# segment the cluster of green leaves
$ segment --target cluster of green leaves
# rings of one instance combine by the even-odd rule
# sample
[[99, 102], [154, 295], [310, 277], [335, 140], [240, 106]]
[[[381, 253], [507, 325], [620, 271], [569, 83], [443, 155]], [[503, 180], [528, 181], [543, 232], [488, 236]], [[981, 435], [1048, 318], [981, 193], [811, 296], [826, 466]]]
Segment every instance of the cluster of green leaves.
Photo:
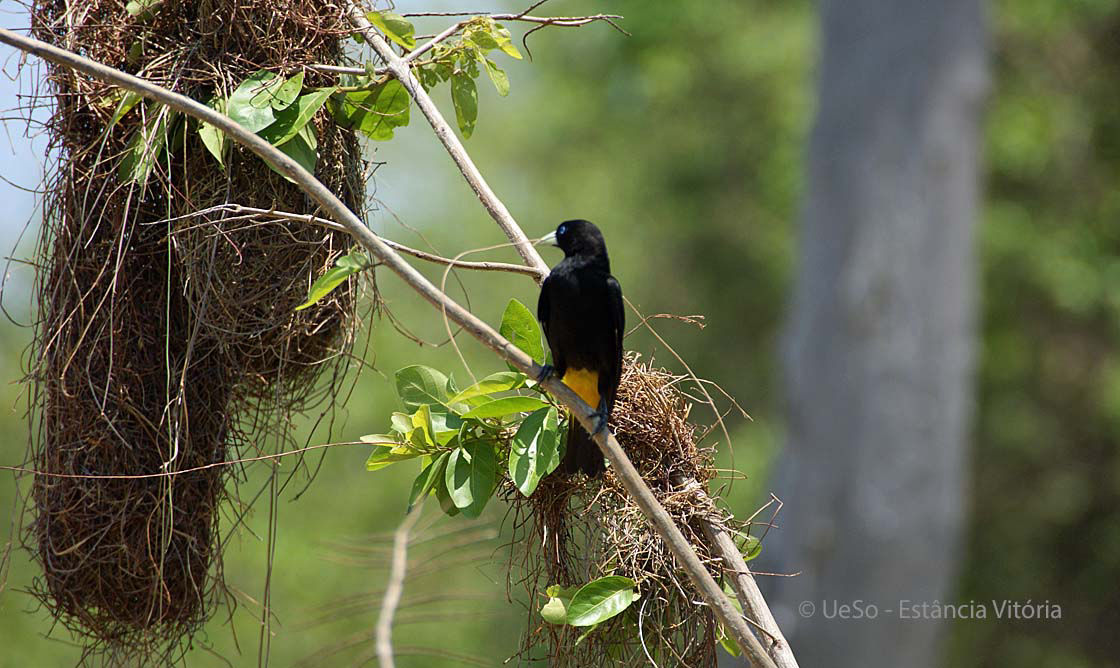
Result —
[[[434, 494], [446, 514], [478, 517], [497, 487], [500, 462], [504, 461], [511, 480], [526, 497], [533, 493], [541, 480], [560, 464], [562, 437], [557, 411], [527, 375], [515, 370], [494, 373], [461, 390], [450, 375], [426, 366], [416, 365], [400, 369], [395, 375], [396, 390], [405, 411], [392, 413], [389, 432], [360, 437], [374, 448], [366, 463], [367, 470], [376, 471], [403, 460], [420, 459], [421, 471], [412, 484], [408, 508]], [[545, 362], [540, 327], [525, 305], [511, 299], [502, 318], [501, 333], [512, 341], [522, 341], [523, 349], [539, 363]]]
[[[318, 137], [312, 118], [327, 104], [335, 123], [381, 141], [393, 138], [394, 129], [408, 125], [410, 118], [410, 96], [400, 82], [367, 66], [365, 75], [343, 75], [339, 87], [305, 88], [303, 71], [288, 78], [266, 70], [258, 70], [243, 80], [229, 96], [216, 95], [206, 103], [275, 146], [313, 174], [318, 158]], [[467, 22], [457, 36], [433, 47], [426, 59], [412, 64], [420, 81], [429, 90], [448, 80], [459, 128], [465, 139], [472, 135], [478, 116], [476, 79], [484, 68], [500, 95], [509, 93], [509, 79], [503, 70], [487, 56], [494, 49], [520, 60], [521, 54], [513, 44], [509, 31], [489, 17], [479, 16]], [[131, 137], [118, 174], [123, 181], [145, 185], [157, 161], [171, 153], [168, 148], [181, 145], [187, 128], [183, 114], [155, 101], [144, 104], [144, 121]], [[407, 49], [415, 48], [415, 29], [409, 21], [391, 12], [369, 12], [368, 19], [393, 42]], [[224, 169], [229, 141], [214, 125], [199, 121], [196, 127], [204, 146]], [[140, 101], [138, 94], [126, 93], [109, 99], [109, 104], [117, 104], [110, 129]], [[129, 3], [128, 12], [141, 20], [159, 8], [159, 0], [146, 0]]]
[[[586, 584], [566, 587], [557, 584], [549, 586], [545, 592], [549, 599], [540, 610], [543, 619], [551, 624], [578, 627], [589, 627], [577, 640], [577, 645], [604, 622], [626, 612], [634, 601], [641, 598], [633, 579], [621, 576], [611, 575], [596, 579]], [[746, 561], [757, 558], [761, 551], [760, 539], [740, 531], [735, 539]], [[733, 656], [740, 656], [741, 650], [720, 625], [717, 639], [727, 652]], [[637, 633], [636, 616], [631, 613], [615, 632], [624, 635]], [[725, 581], [723, 588], [737, 610], [742, 614], [742, 609], [729, 582]]]
[[[563, 587], [559, 585], [552, 585], [545, 591], [550, 600], [541, 608], [541, 615], [544, 620], [552, 624], [588, 628], [577, 641], [578, 644], [604, 622], [621, 614], [629, 608], [633, 602], [641, 598], [633, 579], [621, 576], [611, 575], [599, 578], [581, 586]], [[634, 623], [634, 632], [636, 633], [636, 619], [626, 621]]]
[[[351, 77], [353, 85], [344, 87], [305, 88], [303, 71], [288, 78], [263, 69], [247, 76], [228, 97], [217, 95], [206, 103], [269, 142], [310, 172], [315, 172], [318, 154], [318, 134], [312, 121], [319, 110], [329, 103], [333, 118], [342, 126], [354, 129], [376, 140], [392, 139], [394, 128], [407, 125], [409, 118], [409, 98], [401, 83], [386, 77]], [[120, 177], [127, 182], [145, 183], [159, 157], [164, 155], [169, 144], [179, 146], [169, 138], [182, 136], [185, 127], [182, 114], [157, 102], [147, 102], [145, 106], [145, 120], [130, 140], [120, 170]], [[204, 146], [224, 169], [229, 146], [228, 138], [220, 129], [206, 122], [198, 122], [197, 131]], [[140, 97], [128, 92], [119, 101], [110, 128], [134, 107]]]
[[[210, 100], [209, 105], [268, 141], [309, 171], [313, 172], [317, 162], [318, 137], [314, 126], [310, 121], [335, 90], [331, 88], [315, 89], [304, 93], [303, 71], [287, 78], [265, 70], [260, 70], [247, 77], [226, 99], [218, 96]], [[220, 165], [224, 166], [229, 141], [221, 131], [206, 123], [201, 123], [198, 132], [204, 144]]]
[[[510, 87], [508, 76], [488, 55], [493, 51], [500, 51], [515, 59], [521, 59], [522, 55], [513, 43], [510, 31], [488, 16], [478, 16], [468, 21], [456, 36], [434, 46], [423, 59], [414, 65], [417, 77], [426, 90], [431, 90], [442, 82], [450, 82], [451, 96], [458, 126], [464, 138], [469, 138], [475, 127], [478, 115], [478, 98], [475, 80], [484, 69], [501, 97], [508, 95]], [[405, 18], [390, 12], [371, 12], [367, 16], [389, 39], [407, 49], [415, 49], [414, 28]]]

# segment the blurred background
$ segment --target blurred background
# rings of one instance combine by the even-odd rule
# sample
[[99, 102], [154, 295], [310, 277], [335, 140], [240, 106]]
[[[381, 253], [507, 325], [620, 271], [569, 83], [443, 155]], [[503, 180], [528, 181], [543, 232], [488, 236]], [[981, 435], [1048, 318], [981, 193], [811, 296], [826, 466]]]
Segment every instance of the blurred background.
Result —
[[[603, 227], [623, 291], [645, 313], [703, 314], [706, 328], [661, 319], [654, 324], [701, 376], [721, 384], [754, 419], [730, 418], [732, 445], [719, 441], [721, 465], [744, 472], [724, 497], [736, 516], [748, 517], [774, 493], [786, 504], [756, 563], [761, 570], [802, 575], [762, 579], [802, 666], [1115, 666], [1120, 610], [1120, 192], [1120, 3], [1115, 0], [764, 2], [649, 3], [554, 0], [537, 14], [621, 13], [629, 38], [604, 25], [539, 31], [529, 39], [534, 61], [502, 61], [513, 86], [504, 100], [480, 82], [480, 120], [467, 148], [530, 237], [542, 235], [566, 218], [586, 217]], [[223, 567], [237, 610], [216, 615], [188, 656], [192, 666], [244, 665], [265, 654], [273, 665], [351, 665], [370, 651], [391, 540], [415, 472], [409, 464], [367, 474], [360, 445], [317, 454], [271, 504], [264, 497], [227, 547]], [[531, 602], [508, 588], [500, 502], [476, 522], [424, 514], [395, 637], [402, 666], [499, 665], [516, 651]], [[4, 299], [0, 464], [20, 465], [28, 438], [22, 355], [30, 339], [30, 258], [37, 229], [35, 198], [45, 142], [17, 118], [32, 84], [18, 80], [20, 55], [3, 48], [0, 93], [5, 120], [0, 146], [1, 239], [17, 259], [7, 265]], [[389, 238], [451, 254], [504, 242], [417, 113], [392, 141], [373, 146], [372, 227]], [[395, 406], [391, 373], [411, 363], [462, 369], [451, 347], [418, 345], [384, 318], [368, 324], [360, 350], [368, 363], [328, 433], [312, 417], [293, 426], [301, 442], [320, 443], [384, 430]], [[0, 666], [68, 665], [81, 651], [23, 591], [36, 574], [26, 554], [13, 548], [0, 568]], [[535, 304], [535, 287], [521, 276], [464, 275], [451, 292], [494, 325], [511, 296]], [[425, 341], [446, 339], [442, 322], [391, 275], [378, 283], [393, 321]], [[982, 605], [986, 619], [901, 619], [899, 601]], [[17, 541], [19, 497], [30, 480], [0, 476], [0, 505], [14, 512], [0, 542]], [[520, 5], [399, 1], [397, 10], [516, 10]], [[626, 345], [673, 369], [676, 361], [648, 335], [634, 333]], [[460, 341], [471, 368], [485, 373], [503, 366], [471, 341]], [[876, 619], [842, 619], [827, 607], [861, 603], [879, 608]], [[249, 467], [242, 498], [267, 490], [268, 467]], [[1045, 605], [1045, 617], [996, 613], [1000, 602]], [[4, 27], [26, 27], [26, 19], [15, 5], [0, 8]], [[273, 619], [262, 635], [261, 610], [266, 580]], [[418, 21], [418, 32], [434, 32], [448, 20]], [[276, 525], [271, 570], [266, 527]], [[514, 259], [508, 248], [474, 258]], [[453, 118], [447, 90], [435, 94]]]

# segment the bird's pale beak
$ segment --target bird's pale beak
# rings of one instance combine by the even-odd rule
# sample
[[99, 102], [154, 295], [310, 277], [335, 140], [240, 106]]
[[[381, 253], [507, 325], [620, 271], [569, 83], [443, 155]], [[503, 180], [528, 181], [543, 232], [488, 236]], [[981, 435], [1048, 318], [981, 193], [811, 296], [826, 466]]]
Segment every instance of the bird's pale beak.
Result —
[[534, 243], [536, 244], [534, 245], [547, 244], [554, 246], [558, 246], [556, 238], [556, 232], [554, 231], [542, 237]]

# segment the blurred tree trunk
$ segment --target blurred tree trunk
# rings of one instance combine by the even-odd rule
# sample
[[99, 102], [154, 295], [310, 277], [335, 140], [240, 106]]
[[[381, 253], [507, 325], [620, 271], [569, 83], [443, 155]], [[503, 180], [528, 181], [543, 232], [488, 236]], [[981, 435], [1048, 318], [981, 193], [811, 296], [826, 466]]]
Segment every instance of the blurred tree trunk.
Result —
[[[900, 618], [899, 602], [952, 602], [966, 501], [966, 451], [973, 399], [975, 269], [974, 234], [978, 201], [979, 126], [987, 80], [985, 23], [980, 0], [849, 0], [823, 0], [818, 114], [810, 143], [807, 199], [802, 219], [800, 265], [789, 326], [785, 364], [788, 399], [788, 440], [773, 487], [786, 504], [778, 520], [783, 530], [767, 544], [768, 566], [802, 575], [769, 580], [781, 623], [803, 666], [920, 668], [936, 664], [942, 623]], [[827, 619], [832, 603], [878, 606], [877, 620]], [[798, 609], [802, 601], [813, 602], [813, 612]]]

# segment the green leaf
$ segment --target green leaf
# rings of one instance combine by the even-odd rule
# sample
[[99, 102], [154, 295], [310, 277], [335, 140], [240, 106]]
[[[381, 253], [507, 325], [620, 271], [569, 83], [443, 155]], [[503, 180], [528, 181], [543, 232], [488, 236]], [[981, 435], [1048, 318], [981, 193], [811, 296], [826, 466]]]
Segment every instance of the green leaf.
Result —
[[503, 314], [499, 330], [502, 336], [508, 340], [539, 364], [543, 364], [545, 360], [545, 354], [540, 325], [531, 311], [524, 305], [516, 299], [511, 299]]
[[407, 410], [416, 410], [420, 405], [433, 403], [445, 406], [448, 398], [446, 392], [447, 378], [441, 371], [422, 365], [413, 365], [398, 370], [395, 375], [396, 392]]
[[[198, 130], [199, 136], [205, 147], [217, 160], [220, 166], [224, 167], [224, 156], [228, 144], [228, 140], [225, 134], [215, 126], [205, 122], [200, 122]], [[225, 113], [225, 99], [217, 95], [206, 104], [220, 113]]]
[[451, 86], [452, 101], [455, 109], [458, 126], [464, 139], [468, 139], [473, 132], [477, 118], [478, 109], [477, 90], [474, 80], [466, 74], [460, 72], [453, 75]]
[[743, 610], [740, 602], [737, 597], [737, 593], [734, 589], [729, 577], [726, 577], [722, 580], [721, 587], [724, 593], [738, 612], [742, 614]]
[[350, 268], [357, 271], [361, 271], [373, 267], [372, 263], [364, 252], [354, 251], [338, 258], [335, 263], [338, 267]]
[[392, 138], [395, 128], [407, 126], [409, 122], [410, 100], [407, 92], [399, 81], [392, 79], [385, 83], [372, 89], [352, 92], [332, 97], [332, 112], [337, 123], [344, 127], [354, 129], [375, 140], [387, 140]]
[[427, 497], [437, 484], [443, 482], [446, 464], [450, 456], [450, 452], [444, 452], [425, 467], [414, 481], [410, 494], [407, 511], [411, 511], [415, 504]]
[[[741, 649], [735, 641], [728, 636], [725, 629], [721, 624], [717, 624], [717, 639], [721, 646], [732, 656], [737, 657], [741, 655]], [[724, 593], [729, 599], [737, 611], [741, 614], [744, 612], [735, 592], [732, 587], [729, 579], [725, 578], [722, 583], [722, 589]]]
[[736, 532], [735, 536], [735, 540], [740, 552], [743, 556], [745, 561], [749, 561], [754, 559], [760, 555], [762, 548], [761, 540], [744, 532]]
[[[139, 102], [144, 98], [141, 95], [132, 91], [123, 91], [119, 98], [114, 114], [111, 119], [106, 128], [106, 132], [113, 127]], [[122, 89], [116, 89], [119, 94]]]
[[447, 445], [458, 435], [464, 423], [460, 416], [437, 404], [430, 404], [431, 416], [435, 438], [439, 445]]
[[526, 497], [531, 496], [541, 479], [553, 471], [560, 464], [558, 419], [556, 409], [550, 406], [535, 411], [523, 420], [516, 433], [511, 444], [508, 466], [510, 476], [517, 487]]
[[413, 25], [405, 18], [395, 13], [387, 11], [373, 11], [366, 14], [368, 20], [391, 40], [408, 49], [413, 49], [416, 45]]
[[728, 637], [722, 625], [719, 625], [718, 630], [718, 637], [719, 643], [731, 656], [736, 657], [741, 656], [741, 649], [734, 640]]
[[[434, 488], [436, 496], [442, 510], [447, 516], [452, 517], [461, 514], [459, 510], [454, 504], [449, 495], [446, 484], [441, 479]], [[446, 464], [444, 469], [446, 472]]]
[[453, 451], [448, 461], [445, 473], [445, 484], [450, 497], [455, 506], [467, 517], [478, 517], [488, 501], [496, 485], [497, 464], [493, 445], [485, 441], [473, 441]]
[[156, 10], [163, 0], [131, 0], [126, 5], [125, 10], [131, 16], [138, 17], [142, 20], [147, 20], [151, 18]]
[[275, 121], [275, 116], [272, 102], [275, 97], [275, 91], [283, 83], [283, 79], [274, 73], [264, 70], [259, 70], [244, 80], [230, 96], [226, 105], [227, 115], [251, 132], [257, 133]]
[[568, 608], [568, 624], [574, 626], [591, 626], [611, 618], [628, 608], [639, 596], [635, 589], [636, 584], [632, 579], [621, 576], [606, 576], [593, 581], [581, 587], [572, 598]]
[[[313, 125], [305, 125], [298, 131], [296, 135], [284, 143], [277, 146], [276, 148], [294, 160], [309, 173], [314, 174], [317, 163], [317, 154], [318, 142], [316, 133]], [[282, 173], [270, 163], [265, 163], [287, 180], [292, 181], [287, 175]]]
[[499, 48], [499, 44], [489, 32], [487, 28], [479, 28], [471, 31], [468, 35], [468, 39], [484, 51], [488, 51], [494, 49]]
[[137, 128], [126, 147], [126, 152], [118, 171], [118, 176], [121, 181], [137, 183], [144, 187], [152, 170], [167, 144], [171, 125], [180, 113], [167, 108], [164, 104], [152, 102], [146, 105], [147, 117], [143, 125]]
[[549, 600], [541, 610], [542, 619], [552, 624], [563, 625], [567, 623], [567, 610], [572, 598], [581, 587], [575, 586], [563, 588], [558, 585], [551, 585], [545, 590]]
[[272, 74], [271, 78], [263, 79], [261, 85], [256, 88], [255, 92], [249, 101], [252, 106], [258, 108], [271, 108], [275, 110], [275, 105], [278, 99], [278, 93], [286, 81], [284, 77], [274, 73], [268, 73]]
[[374, 445], [382, 445], [395, 446], [404, 444], [399, 435], [391, 434], [369, 434], [358, 437], [360, 441]]
[[469, 387], [451, 397], [448, 403], [460, 403], [479, 396], [488, 395], [519, 388], [523, 386], [527, 378], [524, 373], [507, 371], [491, 374]]
[[132, 42], [126, 55], [126, 63], [129, 65], [135, 66], [139, 64], [145, 53], [145, 45], [143, 39], [139, 39]]
[[493, 62], [487, 58], [480, 55], [479, 58], [485, 68], [499, 95], [504, 97], [508, 95], [510, 88], [509, 79], [505, 72]]
[[316, 113], [326, 102], [329, 97], [336, 91], [332, 88], [323, 88], [299, 97], [296, 101], [285, 109], [276, 113], [276, 121], [256, 134], [275, 146], [281, 145], [292, 139], [307, 126]]
[[391, 429], [406, 437], [410, 433], [412, 428], [411, 423], [411, 416], [405, 413], [399, 412], [394, 412], [391, 417]]
[[[366, 471], [377, 471], [394, 463], [411, 459], [424, 455], [426, 453], [406, 444], [396, 445], [374, 445], [373, 450], [366, 463]], [[370, 435], [361, 437], [364, 442], [367, 438], [379, 437], [384, 435]]]
[[351, 257], [358, 254], [364, 258], [364, 254], [358, 253], [352, 253], [349, 255], [340, 257], [335, 263], [335, 267], [331, 268], [312, 284], [306, 301], [295, 308], [296, 311], [306, 309], [324, 298], [351, 276], [358, 273], [367, 267]]
[[516, 413], [536, 411], [541, 408], [549, 406], [547, 402], [532, 397], [518, 396], [502, 398], [482, 404], [473, 408], [461, 416], [465, 418], [491, 418], [502, 417]]
[[498, 46], [498, 48], [511, 57], [521, 60], [522, 56], [519, 51], [513, 44], [511, 34], [509, 30], [497, 23], [493, 23], [490, 32]]
[[302, 71], [288, 79], [276, 89], [275, 96], [271, 101], [271, 105], [275, 111], [280, 111], [287, 109], [298, 98], [303, 86], [304, 78], [304, 72]]
[[412, 429], [410, 441], [421, 447], [425, 445], [435, 446], [436, 444], [432, 422], [431, 410], [429, 404], [422, 404], [411, 416]]
[[544, 620], [553, 624], [566, 624], [567, 614], [567, 609], [565, 604], [560, 598], [550, 598], [548, 602], [541, 608], [541, 615]]

